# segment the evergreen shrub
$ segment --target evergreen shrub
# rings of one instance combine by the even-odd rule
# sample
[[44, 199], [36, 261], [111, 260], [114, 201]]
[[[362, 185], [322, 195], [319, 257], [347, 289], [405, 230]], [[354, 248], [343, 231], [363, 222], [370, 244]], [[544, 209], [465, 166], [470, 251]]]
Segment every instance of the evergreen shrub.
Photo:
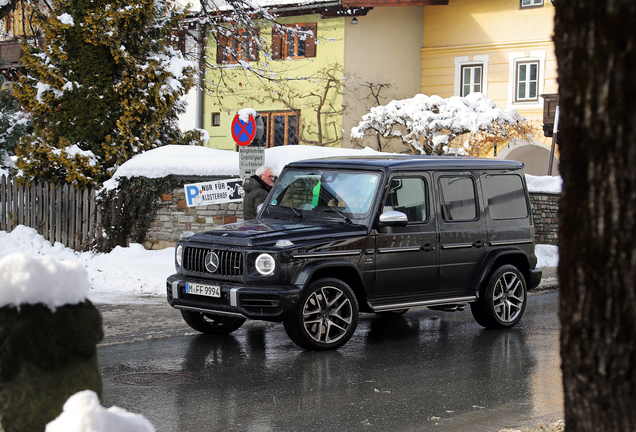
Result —
[[93, 247], [97, 252], [109, 252], [117, 246], [125, 247], [131, 242], [142, 244], [161, 204], [160, 195], [179, 186], [179, 181], [171, 176], [161, 178], [150, 178], [142, 177], [122, 178], [118, 179], [118, 187], [111, 190], [103, 190], [97, 196], [97, 205], [101, 207], [101, 221], [98, 225]]

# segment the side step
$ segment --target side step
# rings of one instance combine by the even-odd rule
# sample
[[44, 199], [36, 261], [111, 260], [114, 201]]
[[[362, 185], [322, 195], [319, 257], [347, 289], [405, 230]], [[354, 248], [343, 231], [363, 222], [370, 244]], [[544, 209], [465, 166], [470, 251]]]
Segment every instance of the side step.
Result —
[[477, 301], [478, 297], [476, 296], [467, 296], [463, 297], [459, 297], [424, 301], [416, 301], [395, 303], [375, 306], [371, 304], [369, 305], [373, 312], [377, 312], [409, 308], [418, 307], [427, 307], [431, 309], [435, 307], [458, 306], [464, 303]]
[[465, 304], [449, 304], [447, 305], [434, 306], [430, 306], [427, 308], [434, 310], [442, 311], [447, 312], [453, 312], [464, 311], [467, 305]]

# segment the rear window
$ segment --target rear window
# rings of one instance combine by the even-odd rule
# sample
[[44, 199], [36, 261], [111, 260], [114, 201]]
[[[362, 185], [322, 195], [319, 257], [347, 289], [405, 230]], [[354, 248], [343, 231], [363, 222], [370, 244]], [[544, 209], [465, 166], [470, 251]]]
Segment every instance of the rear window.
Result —
[[527, 218], [528, 214], [528, 207], [521, 177], [517, 175], [489, 175], [484, 178], [482, 183], [491, 218], [495, 220]]

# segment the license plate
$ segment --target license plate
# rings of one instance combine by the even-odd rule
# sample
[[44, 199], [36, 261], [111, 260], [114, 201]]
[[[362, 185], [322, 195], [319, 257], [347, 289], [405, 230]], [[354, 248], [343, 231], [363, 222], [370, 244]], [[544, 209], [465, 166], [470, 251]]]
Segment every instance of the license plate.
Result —
[[217, 297], [217, 298], [221, 297], [221, 293], [220, 286], [212, 285], [208, 285], [192, 283], [187, 282], [185, 291], [189, 294], [201, 295], [206, 296], [213, 297]]

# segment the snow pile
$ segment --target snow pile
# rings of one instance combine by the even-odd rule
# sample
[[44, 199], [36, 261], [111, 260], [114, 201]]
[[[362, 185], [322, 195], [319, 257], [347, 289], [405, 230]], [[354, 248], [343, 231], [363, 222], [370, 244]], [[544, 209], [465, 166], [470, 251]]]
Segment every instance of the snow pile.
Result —
[[66, 304], [78, 304], [86, 299], [90, 288], [86, 271], [79, 263], [59, 260], [52, 255], [38, 256], [18, 252], [0, 258], [0, 307], [11, 306], [18, 306], [26, 304], [45, 304], [52, 310]]
[[127, 178], [137, 176], [151, 178], [161, 178], [170, 175], [182, 175], [189, 176], [193, 175], [206, 176], [239, 176], [239, 156], [238, 152], [208, 148], [209, 147], [193, 146], [167, 145], [144, 152], [135, 156], [120, 166], [115, 173], [112, 179], [103, 184], [108, 190], [117, 187], [116, 179], [123, 177]]
[[[144, 298], [162, 298], [165, 294], [165, 279], [175, 271], [174, 262], [174, 248], [146, 251], [142, 245], [132, 244], [127, 248], [118, 247], [108, 254], [88, 252], [77, 252], [57, 242], [53, 245], [34, 229], [20, 225], [11, 232], [0, 231], [0, 259], [14, 253], [19, 252], [27, 255], [50, 256], [82, 267], [88, 277], [90, 289], [88, 293], [89, 300], [98, 303], [119, 303], [136, 302]], [[4, 291], [4, 283], [0, 289]]]
[[559, 262], [559, 255], [558, 246], [537, 244], [535, 247], [535, 253], [538, 259], [537, 266], [541, 268], [552, 267], [557, 267]]
[[154, 432], [155, 428], [146, 418], [139, 414], [135, 414], [118, 407], [105, 408], [100, 405], [96, 392], [85, 390], [70, 397], [65, 403], [61, 414], [46, 426], [45, 432]]
[[562, 191], [562, 176], [535, 176], [527, 174], [525, 175], [528, 188], [529, 192], [553, 193], [558, 194]]

